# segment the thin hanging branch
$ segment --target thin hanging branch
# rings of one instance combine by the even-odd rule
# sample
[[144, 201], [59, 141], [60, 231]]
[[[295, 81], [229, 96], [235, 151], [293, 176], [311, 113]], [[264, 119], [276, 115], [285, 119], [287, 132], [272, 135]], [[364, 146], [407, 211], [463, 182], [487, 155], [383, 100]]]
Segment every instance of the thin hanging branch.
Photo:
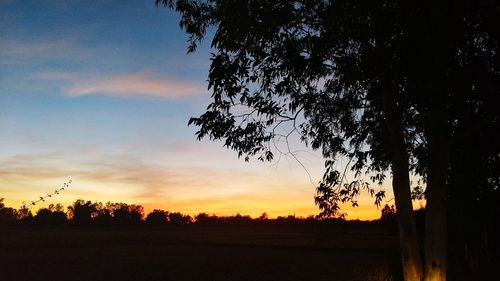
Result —
[[60, 194], [61, 192], [69, 187], [72, 182], [72, 180], [70, 180], [66, 183], [63, 183], [63, 185], [61, 188], [57, 189], [56, 189], [51, 193], [47, 193], [46, 195], [42, 196], [39, 197], [39, 199], [31, 201], [29, 204], [26, 204], [23, 200], [23, 206], [22, 204], [21, 209], [25, 210], [29, 210], [30, 209], [38, 203], [40, 202], [44, 202], [47, 198], [51, 198], [52, 196]]

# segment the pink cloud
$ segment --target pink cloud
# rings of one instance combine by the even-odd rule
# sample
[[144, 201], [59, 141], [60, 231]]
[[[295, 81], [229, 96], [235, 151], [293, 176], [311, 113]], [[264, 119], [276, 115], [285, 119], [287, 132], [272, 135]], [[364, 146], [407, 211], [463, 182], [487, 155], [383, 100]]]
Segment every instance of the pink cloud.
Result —
[[90, 79], [86, 81], [73, 81], [72, 85], [67, 88], [65, 92], [70, 96], [81, 96], [95, 94], [99, 94], [120, 97], [125, 97], [144, 96], [166, 98], [178, 98], [195, 96], [200, 95], [206, 92], [203, 85], [199, 83], [195, 83], [179, 79], [160, 78], [151, 74], [139, 72], [141, 73], [125, 74], [107, 77], [100, 79]]

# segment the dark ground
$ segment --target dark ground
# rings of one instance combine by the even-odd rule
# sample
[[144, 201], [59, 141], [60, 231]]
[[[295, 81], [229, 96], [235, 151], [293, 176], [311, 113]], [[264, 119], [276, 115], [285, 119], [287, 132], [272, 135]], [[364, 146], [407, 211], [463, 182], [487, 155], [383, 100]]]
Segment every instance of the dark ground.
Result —
[[[347, 231], [298, 227], [255, 226], [235, 227], [191, 227], [182, 228], [136, 229], [113, 229], [103, 230], [60, 228], [52, 229], [14, 228], [0, 229], [0, 281], [33, 280], [199, 280], [207, 281], [244, 280], [302, 280], [306, 281], [323, 280], [349, 281], [364, 280], [399, 280], [401, 274], [397, 236], [375, 230]], [[391, 271], [394, 278], [383, 278]]]

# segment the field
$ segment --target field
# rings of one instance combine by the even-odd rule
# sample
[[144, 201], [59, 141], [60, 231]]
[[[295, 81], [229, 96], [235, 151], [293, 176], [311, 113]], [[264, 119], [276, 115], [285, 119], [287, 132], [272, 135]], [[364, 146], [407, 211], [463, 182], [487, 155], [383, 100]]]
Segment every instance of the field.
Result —
[[350, 231], [329, 228], [319, 229], [315, 227], [249, 226], [191, 227], [147, 229], [110, 229], [106, 230], [62, 228], [52, 229], [13, 228], [0, 230], [0, 281], [29, 280], [201, 280], [205, 281], [246, 280], [337, 280], [399, 280], [401, 276], [397, 235], [371, 229]]

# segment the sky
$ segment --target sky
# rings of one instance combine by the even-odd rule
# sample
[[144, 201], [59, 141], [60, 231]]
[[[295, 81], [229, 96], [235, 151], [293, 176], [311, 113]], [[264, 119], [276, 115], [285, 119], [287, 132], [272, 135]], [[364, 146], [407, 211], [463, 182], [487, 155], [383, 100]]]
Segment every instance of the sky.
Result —
[[[133, 203], [143, 205], [147, 211], [159, 208], [193, 215], [202, 212], [220, 215], [247, 214], [255, 217], [266, 211], [270, 217], [289, 215], [306, 216], [320, 213], [314, 203], [315, 185], [321, 179], [324, 167], [321, 155], [292, 140], [292, 148], [300, 161], [284, 156], [270, 163], [238, 160], [237, 153], [224, 148], [220, 142], [196, 141], [196, 128], [186, 126], [190, 117], [199, 116], [210, 102], [210, 93], [207, 89], [207, 77], [210, 61], [210, 42], [204, 42], [195, 54], [186, 55], [187, 37], [178, 26], [179, 16], [166, 8], [155, 6], [153, 0], [131, 0], [113, 1], [71, 0], [19, 1], [0, 0], [0, 197], [4, 197], [6, 205], [16, 208], [52, 191], [71, 179], [73, 183], [65, 191], [41, 204], [62, 203], [67, 206], [76, 199]], [[357, 208], [343, 207], [348, 219], [373, 219], [381, 217], [370, 196], [363, 195]]]

